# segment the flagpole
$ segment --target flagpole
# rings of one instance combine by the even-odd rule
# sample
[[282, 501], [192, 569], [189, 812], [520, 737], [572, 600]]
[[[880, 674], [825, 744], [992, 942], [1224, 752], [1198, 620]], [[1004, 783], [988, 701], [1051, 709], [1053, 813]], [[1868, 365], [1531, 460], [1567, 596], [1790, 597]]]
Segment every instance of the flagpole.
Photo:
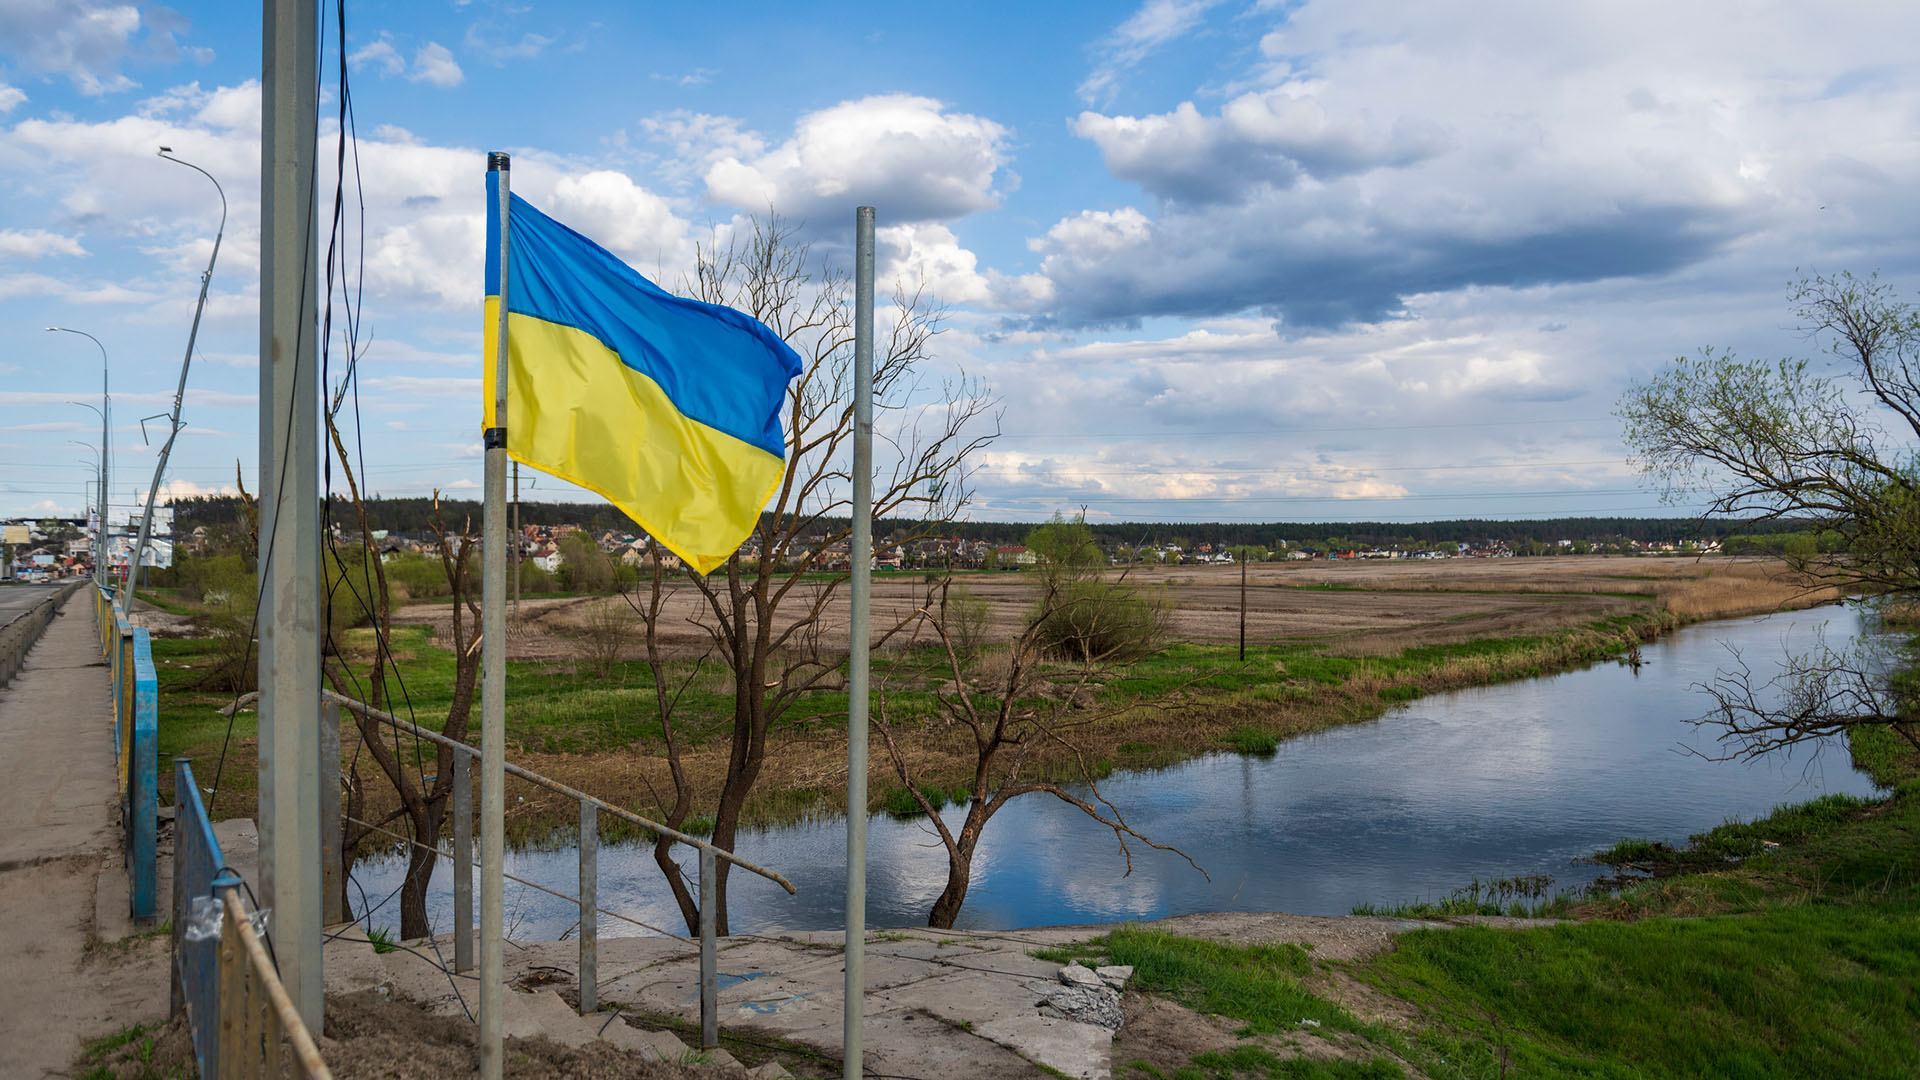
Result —
[[488, 156], [488, 171], [497, 174], [499, 237], [494, 379], [493, 425], [484, 432], [481, 787], [482, 814], [479, 1002], [479, 1067], [482, 1080], [500, 1080], [503, 1069], [503, 1004], [504, 714], [506, 655], [506, 513], [508, 336], [507, 331], [510, 183], [510, 156], [495, 151]]
[[855, 420], [852, 479], [850, 638], [849, 675], [847, 859], [843, 1068], [844, 1080], [859, 1080], [863, 1075], [864, 955], [866, 887], [867, 807], [872, 486], [872, 408], [874, 293], [874, 207], [862, 206], [856, 212], [855, 304]]

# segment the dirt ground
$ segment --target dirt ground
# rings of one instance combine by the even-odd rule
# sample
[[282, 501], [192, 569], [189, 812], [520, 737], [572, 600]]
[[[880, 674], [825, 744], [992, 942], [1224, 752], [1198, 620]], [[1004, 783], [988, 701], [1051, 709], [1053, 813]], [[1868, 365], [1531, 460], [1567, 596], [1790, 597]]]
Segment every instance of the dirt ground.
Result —
[[[338, 1080], [464, 1080], [475, 1075], [472, 1025], [461, 1019], [434, 1015], [411, 1004], [367, 994], [329, 995], [326, 1006], [326, 1034], [317, 1042], [322, 1058]], [[642, 1060], [640, 1055], [603, 1042], [573, 1050], [544, 1038], [508, 1038], [505, 1044], [505, 1075], [520, 1080], [698, 1080], [743, 1075], [743, 1070]], [[157, 1076], [191, 1076], [196, 1073], [190, 1035], [182, 1017], [81, 1065], [119, 1080], [142, 1080]]]
[[[1686, 617], [1739, 614], [1793, 605], [1800, 588], [1784, 581], [1784, 567], [1770, 560], [1570, 556], [1553, 558], [1290, 562], [1252, 564], [1247, 573], [1247, 635], [1250, 642], [1315, 639], [1341, 651], [1396, 651], [1406, 647], [1530, 633], [1577, 625], [1640, 609], [1656, 598]], [[1173, 638], [1197, 642], [1233, 642], [1239, 633], [1241, 573], [1235, 566], [1180, 566], [1129, 570], [1127, 579], [1150, 591], [1162, 591], [1173, 608]], [[628, 607], [621, 598], [528, 598], [511, 622], [512, 659], [565, 662], [577, 654], [576, 640], [594, 607]], [[1036, 575], [1028, 572], [962, 574], [953, 586], [987, 602], [991, 639], [1014, 638], [1035, 601]], [[674, 657], [698, 657], [711, 647], [699, 620], [711, 617], [697, 589], [683, 580], [670, 583], [662, 622], [663, 644]], [[927, 582], [919, 574], [884, 574], [873, 582], [875, 638], [926, 601]], [[395, 617], [396, 625], [428, 625], [444, 639], [451, 619], [443, 603], [409, 605]], [[827, 603], [821, 624], [825, 640], [845, 640], [849, 592], [842, 586]], [[786, 610], [798, 613], [811, 604], [819, 586], [803, 585], [787, 599]], [[1682, 611], [1691, 592], [1714, 591], [1713, 611]], [[1729, 594], [1724, 585], [1730, 577], [1743, 585]], [[629, 658], [642, 656], [637, 639]]]

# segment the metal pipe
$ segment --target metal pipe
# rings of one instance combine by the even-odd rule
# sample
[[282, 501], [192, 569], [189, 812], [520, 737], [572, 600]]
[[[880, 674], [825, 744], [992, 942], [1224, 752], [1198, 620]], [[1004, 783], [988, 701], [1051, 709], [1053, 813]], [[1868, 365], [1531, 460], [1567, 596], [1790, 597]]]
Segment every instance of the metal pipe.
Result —
[[868, 713], [871, 584], [873, 319], [874, 315], [874, 208], [862, 205], [856, 212], [853, 493], [850, 551], [851, 565], [848, 748], [848, 782], [843, 1074], [848, 1080], [858, 1080], [863, 1074], [864, 956], [866, 882]]
[[[792, 894], [798, 891], [784, 876], [715, 846], [700, 838], [666, 826], [509, 761], [503, 763], [506, 773], [579, 801], [590, 802], [601, 810], [649, 830], [701, 850], [710, 849], [734, 865], [775, 882]], [[322, 690], [322, 697], [358, 714], [466, 755], [483, 757], [483, 750], [418, 725], [331, 690]]]
[[591, 802], [581, 802], [579, 806], [580, 816], [580, 833], [578, 857], [579, 892], [579, 958], [577, 980], [580, 1013], [587, 1014], [597, 1010], [597, 848], [598, 840], [597, 809]]
[[258, 755], [261, 904], [273, 910], [275, 953], [289, 995], [310, 1030], [323, 1028], [320, 885], [318, 747], [322, 599], [320, 590], [318, 304], [316, 177], [318, 86], [318, 0], [265, 0], [262, 25], [261, 258], [259, 364], [260, 514]]
[[223, 190], [214, 176], [198, 166], [171, 155], [171, 147], [159, 148], [158, 156], [199, 172], [213, 183], [222, 205], [221, 218], [207, 268], [203, 273], [197, 301], [170, 415], [170, 432], [160, 451], [151, 483], [139, 535], [131, 556], [127, 588], [129, 611], [139, 584], [141, 565], [149, 541], [158, 491], [175, 441], [181, 426], [180, 417], [187, 378], [212, 275], [223, 237], [229, 208]]
[[324, 927], [347, 922], [346, 877], [343, 856], [342, 792], [340, 778], [341, 749], [340, 710], [336, 702], [323, 702], [319, 730], [319, 766], [321, 881], [321, 920]]
[[717, 1003], [717, 915], [715, 909], [715, 893], [717, 874], [716, 848], [704, 847], [699, 852], [699, 875], [698, 879], [700, 939], [699, 970], [701, 1045], [704, 1051], [718, 1048]]
[[484, 432], [482, 667], [482, 801], [479, 1059], [481, 1080], [500, 1080], [503, 1070], [504, 948], [503, 903], [504, 835], [504, 722], [506, 659], [505, 580], [505, 479], [507, 459], [507, 393], [510, 226], [510, 155], [496, 152], [488, 154], [488, 170], [494, 180], [498, 234], [496, 304], [493, 333], [494, 387], [490, 424]]
[[452, 812], [454, 816], [453, 883], [455, 970], [460, 973], [473, 969], [473, 916], [471, 755], [456, 753], [452, 758], [454, 772], [453, 805]]

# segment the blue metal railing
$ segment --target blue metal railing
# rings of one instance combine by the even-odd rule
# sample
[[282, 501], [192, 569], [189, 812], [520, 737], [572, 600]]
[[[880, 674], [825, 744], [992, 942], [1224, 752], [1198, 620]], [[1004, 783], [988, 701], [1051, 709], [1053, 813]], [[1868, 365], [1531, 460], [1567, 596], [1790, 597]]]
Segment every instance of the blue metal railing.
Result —
[[241, 879], [227, 868], [187, 759], [175, 759], [175, 821], [172, 914], [174, 1012], [186, 1011], [201, 1077], [217, 1077], [220, 1026], [219, 937], [189, 937], [185, 932], [192, 924], [195, 901], [211, 900], [223, 889], [240, 885]]
[[152, 659], [149, 631], [132, 626], [110, 591], [102, 589], [96, 592], [96, 608], [102, 632], [102, 649], [109, 659], [114, 707], [114, 729], [122, 827], [125, 835], [126, 865], [130, 881], [130, 915], [141, 924], [149, 923], [157, 917], [156, 877], [157, 863], [157, 678]]

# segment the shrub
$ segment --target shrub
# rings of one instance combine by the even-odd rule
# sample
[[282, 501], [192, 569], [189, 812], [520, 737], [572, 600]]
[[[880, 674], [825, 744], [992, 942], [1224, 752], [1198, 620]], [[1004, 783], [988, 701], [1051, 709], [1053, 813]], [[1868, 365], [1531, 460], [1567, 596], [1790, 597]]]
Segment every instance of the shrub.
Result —
[[1163, 592], [1149, 593], [1121, 582], [1111, 582], [1098, 578], [1077, 578], [1049, 584], [1034, 617], [1040, 626], [1039, 643], [1049, 654], [1083, 662], [1128, 661], [1153, 653], [1166, 645], [1171, 623], [1171, 608]]

